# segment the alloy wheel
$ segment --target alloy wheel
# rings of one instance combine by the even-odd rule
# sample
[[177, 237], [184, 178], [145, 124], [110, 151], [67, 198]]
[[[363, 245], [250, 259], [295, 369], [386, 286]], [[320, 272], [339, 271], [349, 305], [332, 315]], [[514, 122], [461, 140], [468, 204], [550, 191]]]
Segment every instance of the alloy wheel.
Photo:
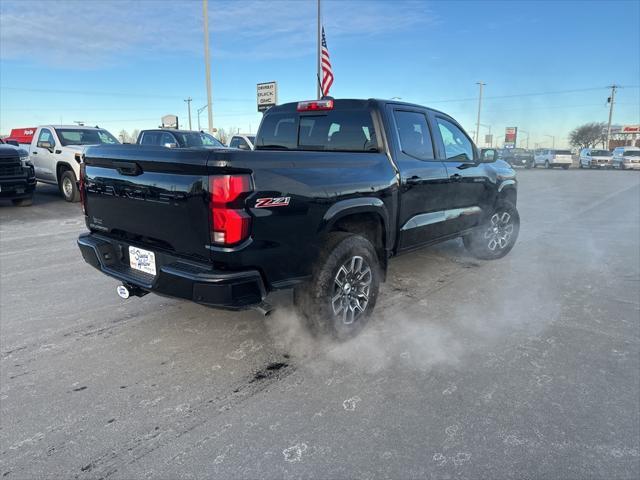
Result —
[[496, 249], [505, 249], [509, 244], [514, 231], [514, 226], [512, 216], [506, 211], [494, 213], [490, 219], [490, 223], [483, 237], [488, 241], [487, 246], [490, 251], [496, 251]]
[[331, 302], [333, 314], [341, 319], [344, 324], [348, 325], [353, 323], [364, 314], [369, 303], [370, 290], [372, 279], [372, 271], [366, 260], [360, 256], [353, 256], [342, 265], [334, 278], [334, 282]]

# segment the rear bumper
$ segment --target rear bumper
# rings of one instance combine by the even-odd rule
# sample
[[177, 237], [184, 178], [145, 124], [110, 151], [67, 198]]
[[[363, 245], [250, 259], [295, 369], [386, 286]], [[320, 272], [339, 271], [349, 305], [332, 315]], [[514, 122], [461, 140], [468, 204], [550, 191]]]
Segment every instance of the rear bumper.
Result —
[[129, 268], [128, 243], [91, 233], [86, 233], [79, 236], [78, 245], [85, 261], [104, 273], [124, 283], [136, 286], [144, 290], [162, 295], [186, 299], [209, 306], [232, 309], [243, 309], [259, 303], [265, 298], [267, 292], [261, 274], [256, 270], [250, 270], [235, 272], [212, 270], [210, 265], [189, 261], [167, 254], [156, 252], [157, 272], [155, 276]]

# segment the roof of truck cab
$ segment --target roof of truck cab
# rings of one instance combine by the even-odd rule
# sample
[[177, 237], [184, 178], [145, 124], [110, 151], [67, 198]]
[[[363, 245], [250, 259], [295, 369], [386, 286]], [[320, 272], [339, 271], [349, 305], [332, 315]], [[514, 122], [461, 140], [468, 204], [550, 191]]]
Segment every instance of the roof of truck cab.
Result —
[[[376, 104], [380, 106], [389, 104], [407, 107], [425, 109], [450, 117], [450, 115], [444, 112], [422, 105], [394, 100], [373, 98], [365, 99], [334, 99], [334, 103], [337, 107], [358, 108], [363, 108], [372, 104]], [[272, 107], [264, 113], [277, 112], [285, 112], [298, 109], [297, 108], [298, 103], [305, 101], [315, 101], [312, 99], [310, 100], [302, 100], [295, 102], [290, 102]]]
[[97, 126], [92, 126], [72, 125], [42, 125], [37, 128], [44, 128], [65, 129], [95, 129], [100, 130], [104, 128]]
[[157, 131], [167, 132], [184, 133], [207, 133], [209, 132], [195, 130], [191, 130], [177, 129], [166, 127], [168, 128], [163, 128], [145, 129], [140, 131], [140, 133], [144, 132]]

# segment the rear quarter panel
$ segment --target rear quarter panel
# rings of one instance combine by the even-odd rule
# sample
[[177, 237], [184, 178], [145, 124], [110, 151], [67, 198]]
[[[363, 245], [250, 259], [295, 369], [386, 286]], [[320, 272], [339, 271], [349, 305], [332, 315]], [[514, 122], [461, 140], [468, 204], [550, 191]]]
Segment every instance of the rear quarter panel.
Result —
[[[355, 213], [363, 210], [354, 207], [352, 200], [378, 199], [387, 213], [392, 217], [397, 200], [397, 186], [395, 173], [386, 155], [382, 153], [357, 153], [294, 151], [237, 151], [213, 152], [209, 160], [210, 170], [221, 172], [228, 169], [251, 172], [255, 191], [246, 199], [245, 204], [252, 217], [252, 232], [251, 243], [239, 249], [212, 248], [212, 258], [216, 266], [231, 269], [238, 269], [242, 267], [255, 267], [262, 271], [273, 286], [286, 286], [289, 280], [308, 276], [327, 232], [336, 216], [348, 213], [351, 207]], [[259, 198], [288, 198], [288, 204], [283, 206], [262, 208], [255, 207]], [[332, 214], [327, 217], [330, 207]]]

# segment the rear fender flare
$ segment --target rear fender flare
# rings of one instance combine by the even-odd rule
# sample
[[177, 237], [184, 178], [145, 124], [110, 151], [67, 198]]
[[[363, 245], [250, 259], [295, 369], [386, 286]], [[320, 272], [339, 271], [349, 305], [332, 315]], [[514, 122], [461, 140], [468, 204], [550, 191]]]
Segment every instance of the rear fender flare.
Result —
[[373, 213], [380, 217], [383, 229], [383, 239], [386, 251], [393, 247], [393, 241], [392, 232], [390, 226], [389, 213], [383, 201], [376, 197], [361, 197], [341, 200], [332, 205], [324, 214], [320, 228], [318, 233], [325, 233], [329, 232], [337, 221], [347, 216], [360, 213]]

